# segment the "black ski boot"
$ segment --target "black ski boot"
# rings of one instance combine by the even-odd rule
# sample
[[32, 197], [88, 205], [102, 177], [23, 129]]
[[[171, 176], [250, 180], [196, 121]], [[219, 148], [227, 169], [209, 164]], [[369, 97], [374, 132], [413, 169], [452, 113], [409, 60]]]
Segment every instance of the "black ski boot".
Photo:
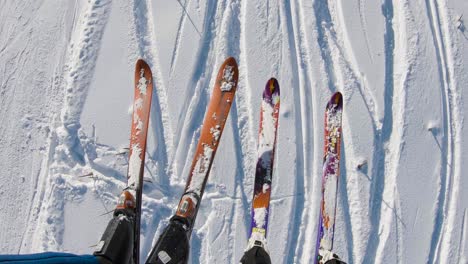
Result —
[[149, 257], [146, 263], [149, 264], [185, 264], [188, 262], [189, 254], [189, 236], [188, 232], [189, 228], [189, 224], [186, 219], [182, 218], [183, 217], [174, 216], [170, 221], [169, 225], [165, 229], [159, 238], [156, 244], [153, 248]]
[[131, 263], [134, 245], [134, 232], [135, 210], [135, 200], [132, 194], [125, 190], [120, 197], [116, 208], [114, 211], [114, 216], [110, 221], [101, 239], [97, 245], [94, 254], [99, 260], [100, 263]]
[[256, 245], [252, 247], [244, 253], [244, 255], [240, 261], [241, 264], [271, 264], [271, 260], [269, 255], [267, 252], [261, 244], [260, 245]]

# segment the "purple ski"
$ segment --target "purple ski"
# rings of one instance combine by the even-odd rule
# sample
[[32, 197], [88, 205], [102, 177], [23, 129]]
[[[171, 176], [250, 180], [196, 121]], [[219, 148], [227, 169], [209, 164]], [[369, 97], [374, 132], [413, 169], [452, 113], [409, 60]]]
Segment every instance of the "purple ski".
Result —
[[254, 192], [252, 204], [250, 237], [248, 246], [246, 251], [250, 248], [261, 243], [264, 247], [266, 240], [266, 235], [268, 224], [269, 206], [270, 202], [272, 175], [274, 160], [278, 122], [280, 103], [280, 90], [279, 85], [276, 79], [271, 78], [267, 83], [263, 93], [263, 97], [260, 115], [260, 122], [258, 138], [258, 157], [256, 167]]

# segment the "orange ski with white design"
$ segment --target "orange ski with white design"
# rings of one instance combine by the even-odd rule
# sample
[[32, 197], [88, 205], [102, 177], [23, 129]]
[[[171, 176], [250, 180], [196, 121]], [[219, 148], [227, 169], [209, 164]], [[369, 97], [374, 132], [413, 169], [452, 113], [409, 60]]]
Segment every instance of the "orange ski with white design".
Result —
[[188, 178], [184, 194], [179, 204], [176, 215], [187, 218], [192, 222], [195, 220], [198, 204], [202, 197], [204, 189], [218, 145], [220, 139], [233, 101], [236, 90], [238, 77], [238, 71], [235, 59], [231, 57], [226, 60], [220, 68], [212, 95], [205, 116], [199, 140]]
[[167, 264], [179, 264], [188, 262], [190, 246], [190, 237], [212, 164], [214, 157], [216, 153], [231, 106], [233, 102], [237, 86], [238, 78], [238, 69], [237, 64], [234, 58], [230, 57], [220, 67], [210, 101], [206, 111], [200, 136], [188, 177], [185, 189], [175, 214], [171, 219], [168, 225], [161, 234], [146, 263]]
[[150, 67], [144, 60], [141, 59], [137, 61], [135, 72], [135, 84], [132, 122], [129, 155], [129, 159], [127, 179], [127, 187], [135, 196], [136, 202], [136, 206], [134, 258], [136, 263], [138, 263], [139, 255], [140, 220], [141, 216], [142, 190], [146, 147], [147, 135], [151, 105], [153, 89], [152, 73]]
[[141, 59], [136, 62], [135, 74], [134, 97], [130, 140], [129, 157], [127, 177], [127, 186], [120, 195], [117, 205], [113, 213], [113, 217], [109, 222], [106, 229], [97, 245], [93, 254], [98, 258], [104, 262], [121, 263], [139, 263], [140, 226], [142, 191], [147, 134], [153, 89], [152, 73], [147, 63]]
[[149, 120], [151, 105], [153, 89], [152, 73], [150, 68], [144, 60], [139, 59], [136, 64], [135, 73], [134, 96], [132, 120], [130, 141], [129, 156], [127, 179], [127, 186], [122, 194], [117, 206], [117, 210], [130, 209], [134, 210], [135, 214], [134, 229], [134, 238], [133, 257], [134, 263], [139, 263], [140, 218], [141, 218], [142, 191], [146, 145]]

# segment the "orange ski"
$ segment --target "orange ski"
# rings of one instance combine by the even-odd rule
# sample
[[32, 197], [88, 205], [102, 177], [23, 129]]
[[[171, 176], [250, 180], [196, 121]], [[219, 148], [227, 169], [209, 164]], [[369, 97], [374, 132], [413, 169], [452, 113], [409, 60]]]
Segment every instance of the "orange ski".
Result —
[[101, 239], [97, 245], [94, 254], [97, 258], [107, 263], [130, 263], [139, 264], [139, 258], [140, 222], [141, 213], [142, 189], [147, 135], [153, 89], [152, 74], [150, 68], [146, 62], [141, 59], [136, 62], [133, 110], [130, 141], [129, 156], [127, 179], [127, 186], [121, 194], [113, 215]]
[[233, 102], [238, 80], [238, 69], [237, 64], [234, 58], [230, 57], [220, 67], [210, 101], [205, 116], [199, 140], [188, 178], [184, 193], [179, 203], [176, 213], [171, 219], [169, 224], [162, 233], [152, 251], [146, 263], [168, 264], [175, 263], [187, 263], [188, 259], [190, 245], [189, 242], [191, 233], [209, 174], [230, 109]]
[[147, 63], [140, 58], [137, 62], [135, 72], [135, 82], [134, 97], [132, 121], [131, 132], [129, 156], [129, 161], [127, 179], [127, 188], [136, 194], [136, 203], [134, 239], [134, 263], [139, 263], [139, 253], [140, 227], [142, 192], [147, 135], [153, 89], [152, 74], [151, 70]]
[[198, 207], [199, 200], [201, 200], [215, 154], [233, 101], [236, 90], [238, 77], [238, 71], [237, 64], [234, 58], [230, 57], [223, 64], [220, 68], [210, 102], [206, 112], [199, 140], [188, 178], [185, 193], [182, 197], [175, 215], [189, 219], [191, 223], [195, 219]]

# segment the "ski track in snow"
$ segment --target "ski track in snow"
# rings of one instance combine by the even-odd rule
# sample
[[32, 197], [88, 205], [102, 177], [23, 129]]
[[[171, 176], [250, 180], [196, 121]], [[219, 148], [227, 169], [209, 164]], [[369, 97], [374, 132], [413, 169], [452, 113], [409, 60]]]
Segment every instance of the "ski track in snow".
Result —
[[[456, 226], [455, 219], [457, 210], [453, 211], [458, 201], [460, 171], [459, 166], [461, 151], [457, 143], [461, 141], [459, 124], [461, 111], [458, 108], [458, 93], [454, 86], [456, 84], [452, 80], [454, 76], [453, 70], [454, 66], [450, 64], [452, 62], [449, 45], [445, 36], [448, 26], [444, 24], [441, 14], [448, 12], [440, 8], [444, 3], [438, 3], [435, 1], [426, 0], [426, 6], [431, 26], [431, 30], [437, 54], [438, 67], [441, 83], [442, 93], [444, 96], [444, 111], [445, 115], [444, 130], [447, 134], [444, 139], [446, 146], [444, 153], [447, 160], [443, 163], [446, 166], [445, 173], [441, 173], [441, 178], [442, 186], [439, 194], [438, 205], [435, 227], [431, 243], [431, 253], [429, 261], [439, 261], [449, 259], [461, 248], [457, 250], [452, 248], [447, 241], [451, 241], [452, 233], [449, 227]], [[444, 220], [443, 216], [447, 216]], [[445, 226], [445, 230], [441, 228]], [[433, 255], [432, 252], [437, 252]]]
[[[153, 161], [151, 169], [156, 170], [156, 175], [150, 177], [155, 181], [152, 185], [159, 185], [163, 187], [167, 187], [169, 183], [168, 179], [170, 171], [168, 167], [168, 159], [172, 152], [171, 148], [173, 140], [170, 120], [172, 120], [168, 114], [168, 101], [167, 88], [164, 84], [164, 79], [161, 72], [160, 64], [158, 57], [157, 46], [154, 31], [154, 23], [151, 12], [152, 8], [151, 1], [141, 1], [133, 7], [134, 21], [135, 25], [134, 30], [135, 37], [138, 41], [139, 50], [138, 55], [148, 61], [153, 73], [153, 77], [154, 93], [151, 107], [150, 126], [153, 131], [153, 140], [156, 147], [149, 157], [158, 157]], [[151, 170], [146, 170], [145, 173], [151, 172]], [[150, 142], [151, 133], [148, 137]], [[145, 165], [148, 166], [148, 161]]]
[[358, 6], [359, 12], [360, 21], [361, 23], [365, 39], [367, 52], [370, 60], [373, 62], [373, 58], [370, 47], [368, 34], [367, 31], [367, 25], [365, 17], [363, 13], [363, 11], [365, 8], [365, 0], [359, 0]]
[[204, 20], [204, 29], [198, 45], [200, 45], [197, 51], [195, 51], [196, 54], [192, 72], [188, 73], [190, 75], [189, 82], [186, 89], [185, 96], [181, 109], [187, 109], [181, 111], [177, 119], [176, 134], [174, 141], [176, 150], [174, 154], [175, 156], [170, 164], [174, 173], [172, 177], [177, 181], [185, 181], [188, 174], [188, 168], [191, 164], [191, 157], [187, 155], [187, 151], [191, 137], [190, 133], [195, 129], [201, 127], [203, 120], [206, 107], [208, 103], [211, 88], [214, 81], [210, 83], [211, 76], [216, 75], [217, 70], [213, 64], [215, 63], [212, 53], [212, 47], [217, 36], [213, 34], [217, 27], [215, 18], [219, 11], [216, 2], [212, 0], [207, 1]]
[[[296, 35], [293, 25], [291, 10], [291, 2], [289, 1], [284, 3], [284, 5], [281, 11], [282, 19], [285, 24], [286, 29], [283, 29], [286, 33], [288, 41], [288, 45], [291, 50], [290, 61], [293, 74], [294, 74], [292, 78], [294, 80], [291, 84], [295, 87], [299, 87], [298, 74], [298, 63], [295, 56], [297, 56]], [[297, 186], [304, 186], [304, 164], [303, 150], [299, 146], [303, 146], [303, 133], [302, 128], [296, 130], [296, 141], [298, 146], [296, 152], [296, 182]], [[293, 253], [296, 249], [298, 241], [293, 238], [298, 237], [300, 225], [297, 225], [297, 222], [293, 222], [294, 224], [287, 241], [287, 248], [289, 248], [287, 255], [283, 257], [283, 262], [289, 262], [293, 261], [294, 257]], [[304, 210], [305, 205], [303, 196], [296, 196], [296, 204], [301, 206], [294, 208], [294, 214], [293, 219], [301, 216]], [[302, 126], [302, 111], [300, 103], [295, 106], [295, 121]], [[297, 89], [294, 89], [295, 97], [299, 97]]]
[[[69, 188], [66, 183], [62, 182], [63, 177], [56, 173], [61, 171], [61, 163], [80, 164], [84, 162], [83, 151], [78, 140], [79, 117], [86, 98], [87, 88], [93, 74], [94, 64], [100, 46], [99, 44], [110, 8], [109, 2], [105, 1], [91, 2], [84, 7], [85, 11], [79, 19], [79, 24], [74, 24], [77, 29], [76, 34], [71, 36], [68, 57], [64, 67], [66, 76], [60, 85], [65, 90], [64, 107], [62, 108], [61, 119], [59, 123], [53, 122], [53, 130], [48, 140], [47, 159], [43, 160], [41, 169], [38, 173], [37, 185], [39, 190], [38, 196], [34, 198], [31, 210], [33, 214], [29, 214], [28, 218], [34, 216], [23, 237], [22, 241], [28, 241], [28, 247], [37, 248], [41, 250], [59, 250], [63, 240], [64, 225], [63, 216], [63, 210], [65, 202], [63, 198], [67, 192], [82, 191], [79, 185]], [[63, 160], [54, 160], [58, 156], [62, 156]], [[54, 224], [56, 220], [58, 224]]]
[[[394, 60], [393, 56], [395, 46], [394, 33], [392, 25], [392, 21], [394, 17], [393, 3], [389, 0], [384, 2], [383, 10], [386, 22], [385, 35], [385, 63], [386, 67], [385, 72], [385, 84], [384, 117], [381, 131], [376, 130], [375, 147], [376, 147], [373, 160], [376, 164], [373, 168], [373, 180], [371, 184], [371, 199], [370, 203], [371, 207], [371, 227], [372, 229], [366, 254], [363, 259], [377, 259], [380, 243], [380, 239], [377, 235], [381, 232], [382, 225], [386, 223], [382, 219], [382, 211], [385, 211], [384, 207], [390, 207], [389, 201], [385, 201], [386, 187], [386, 176], [388, 169], [388, 153], [385, 145], [388, 144], [392, 134], [394, 121], [393, 116], [393, 111], [394, 83]], [[384, 217], [390, 217], [392, 216], [384, 213]]]
[[[395, 183], [398, 166], [398, 162], [402, 146], [403, 131], [400, 127], [402, 124], [404, 130], [404, 121], [405, 101], [404, 90], [402, 89], [397, 93], [394, 92], [398, 83], [398, 79], [394, 79], [394, 68], [393, 49], [395, 46], [393, 29], [389, 21], [393, 21], [393, 9], [392, 5], [389, 1], [385, 2], [382, 9], [386, 18], [387, 22], [385, 37], [386, 49], [386, 76], [384, 110], [385, 115], [382, 124], [377, 116], [375, 110], [375, 100], [369, 90], [365, 89], [366, 85], [361, 82], [356, 82], [355, 84], [364, 100], [372, 121], [374, 132], [374, 158], [371, 160], [376, 163], [373, 167], [370, 202], [371, 207], [370, 228], [374, 229], [371, 233], [370, 242], [365, 257], [360, 256], [359, 250], [349, 246], [350, 242], [346, 242], [348, 246], [349, 254], [355, 255], [348, 257], [349, 261], [353, 261], [354, 257], [356, 262], [361, 262], [365, 259], [374, 259], [378, 262], [382, 261], [382, 251], [385, 246], [390, 230], [388, 224], [398, 220], [398, 209], [395, 194]], [[344, 71], [349, 73], [345, 76], [356, 76], [357, 65], [346, 63], [339, 63], [346, 66]], [[343, 209], [345, 214], [350, 215], [349, 208], [344, 201], [345, 204]], [[346, 52], [352, 52], [352, 49], [341, 49], [340, 53], [346, 56]], [[353, 232], [348, 234], [348, 240], [353, 240]], [[345, 221], [350, 228], [352, 225], [352, 219], [351, 222]], [[396, 227], [396, 232], [398, 235], [398, 223], [395, 223]], [[379, 229], [379, 239], [378, 241], [376, 235]], [[383, 242], [377, 242], [382, 238]], [[398, 256], [398, 245], [396, 254]], [[361, 237], [362, 234], [355, 234]], [[349, 38], [344, 41], [350, 41]], [[362, 238], [356, 241], [362, 241]]]
[[451, 123], [451, 112], [447, 83], [445, 74], [447, 70], [445, 63], [445, 54], [442, 54], [443, 44], [440, 38], [441, 31], [437, 13], [435, 9], [434, 2], [430, 1], [425, 1], [428, 19], [429, 19], [431, 31], [433, 39], [433, 43], [436, 50], [438, 72], [441, 84], [443, 99], [443, 108], [444, 116], [443, 129], [448, 135], [444, 134], [442, 145], [442, 151], [444, 158], [443, 165], [441, 169], [440, 182], [440, 189], [438, 195], [438, 199], [434, 227], [434, 229], [431, 240], [431, 247], [428, 262], [438, 262], [440, 257], [438, 250], [441, 235], [444, 224], [443, 216], [445, 213], [447, 196], [450, 192], [451, 166], [453, 162], [453, 154], [452, 133], [450, 125]]
[[[294, 89], [294, 98], [301, 98], [296, 103], [295, 109], [296, 113], [295, 121], [299, 124], [296, 127], [296, 167], [296, 188], [303, 185], [304, 191], [297, 191], [298, 194], [294, 197], [296, 206], [291, 220], [296, 226], [290, 234], [288, 255], [282, 262], [289, 263], [298, 261], [298, 256], [302, 255], [304, 251], [313, 251], [312, 244], [305, 242], [310, 240], [306, 238], [308, 234], [303, 227], [299, 224], [310, 220], [310, 215], [314, 215], [312, 203], [309, 195], [312, 191], [311, 187], [315, 182], [310, 180], [309, 175], [313, 175], [314, 168], [312, 163], [313, 157], [314, 141], [307, 132], [313, 129], [315, 107], [312, 103], [310, 94], [313, 90], [314, 85], [311, 80], [309, 66], [309, 60], [310, 56], [307, 49], [308, 43], [305, 37], [304, 15], [300, 10], [301, 4], [297, 1], [292, 1], [285, 5], [284, 9], [286, 13], [289, 42], [292, 52], [291, 63], [293, 72], [297, 75], [293, 76], [294, 81], [292, 85], [299, 88]], [[293, 15], [295, 12], [298, 16]], [[310, 90], [306, 89], [310, 86]]]
[[[463, 200], [463, 125], [463, 63], [457, 56], [464, 46], [453, 36], [460, 33], [452, 21], [456, 11], [448, 6], [457, 0], [421, 0], [419, 5], [407, 0], [402, 2], [382, 0], [380, 14], [371, 14], [369, 1], [360, 0], [350, 9], [341, 1], [300, 0], [253, 2], [235, 0], [209, 1], [178, 0], [173, 35], [170, 46], [157, 32], [160, 1], [144, 0], [121, 6], [131, 13], [130, 35], [137, 50], [132, 52], [131, 59], [144, 58], [152, 68], [154, 91], [150, 120], [145, 177], [153, 181], [144, 185], [142, 225], [141, 260], [145, 258], [174, 211], [181, 196], [219, 66], [227, 56], [235, 57], [239, 66], [238, 90], [208, 181], [192, 237], [191, 263], [238, 263], [247, 243], [255, 168], [260, 93], [269, 77], [278, 78], [282, 91], [277, 153], [275, 159], [267, 246], [273, 258], [282, 263], [310, 263], [314, 259], [320, 197], [323, 138], [323, 108], [331, 93], [341, 91], [344, 97], [342, 160], [337, 209], [335, 251], [349, 263], [403, 263], [413, 260], [430, 263], [457, 263], [467, 259], [467, 202]], [[115, 4], [108, 0], [94, 0], [72, 5], [67, 12], [71, 29], [63, 39], [65, 50], [49, 80], [50, 94], [59, 95], [43, 112], [62, 111], [60, 116], [18, 114], [26, 132], [32, 123], [47, 127], [44, 138], [33, 142], [33, 146], [41, 146], [41, 156], [31, 163], [30, 187], [33, 193], [20, 205], [29, 226], [15, 225], [19, 233], [12, 245], [0, 247], [3, 254], [44, 250], [75, 250], [69, 238], [71, 230], [70, 209], [91, 210], [91, 202], [98, 202], [100, 207], [111, 210], [114, 197], [125, 185], [126, 155], [118, 155], [117, 146], [102, 145], [81, 130], [81, 117], [91, 83], [99, 55], [104, 32], [114, 30], [105, 26]], [[17, 26], [0, 7], [0, 37], [0, 55], [12, 56], [1, 66], [0, 95], [1, 107], [0, 124], [7, 123], [14, 115], [7, 110], [15, 107], [15, 97], [24, 96], [24, 91], [10, 88], [28, 62], [23, 58], [42, 52], [31, 47], [37, 39], [29, 39], [11, 55], [12, 49], [36, 29], [35, 22], [41, 9], [49, 7], [45, 1], [32, 1], [33, 5], [11, 4], [5, 9], [16, 15], [23, 31], [16, 35]], [[415, 158], [421, 171], [430, 174], [425, 162], [440, 163], [433, 175], [411, 175], [406, 158], [411, 145], [428, 143], [427, 137], [441, 149], [426, 161], [422, 155]], [[440, 94], [440, 121], [437, 113], [419, 113], [414, 105], [419, 104], [427, 109], [435, 100], [413, 98], [415, 88], [425, 84], [423, 71], [433, 72], [431, 94]], [[381, 85], [363, 64], [362, 50], [371, 64], [383, 61], [384, 75]], [[0, 157], [20, 153], [0, 139]], [[435, 198], [422, 204], [412, 197], [412, 189], [418, 189], [421, 197]], [[383, 20], [382, 32], [374, 32], [372, 22], [375, 18]], [[347, 17], [355, 15], [360, 28], [348, 27]], [[419, 231], [430, 240], [415, 244], [415, 232]], [[14, 127], [1, 125], [0, 132], [10, 135]], [[419, 116], [427, 127], [414, 132]], [[356, 38], [363, 35], [365, 39], [361, 48], [355, 45]], [[182, 85], [181, 94], [174, 94], [172, 85]], [[81, 243], [75, 248], [79, 252], [86, 252]], [[379, 33], [383, 43], [372, 42]], [[91, 172], [88, 180], [76, 177]], [[427, 16], [411, 18], [414, 14]], [[384, 54], [376, 54], [382, 47]]]
[[178, 25], [177, 34], [171, 60], [170, 67], [170, 71], [171, 75], [173, 73], [175, 64], [177, 60], [178, 54], [178, 50], [180, 49], [181, 35], [183, 31], [182, 27], [185, 25], [185, 21], [187, 17], [186, 5], [187, 7], [190, 3], [191, 2], [189, 0], [185, 0], [183, 4], [180, 0], [177, 0], [183, 9], [183, 13], [179, 21], [180, 21]]
[[460, 239], [458, 243], [458, 246], [459, 250], [457, 256], [457, 260], [459, 263], [463, 261], [464, 260], [468, 260], [468, 258], [467, 257], [463, 255], [464, 248], [466, 253], [466, 246], [468, 246], [466, 243], [467, 243], [466, 239], [468, 236], [467, 230], [468, 220], [468, 209], [465, 209], [464, 212], [462, 221], [461, 226], [461, 230]]
[[[246, 106], [250, 105], [250, 99], [246, 90], [247, 87], [239, 84], [243, 81], [240, 75], [245, 71], [243, 66], [246, 62], [242, 61], [242, 56], [240, 48], [242, 39], [240, 37], [233, 41], [229, 42], [225, 50], [225, 57], [232, 56], [238, 61], [239, 75], [238, 86], [236, 92], [236, 96], [234, 103], [230, 112], [231, 124], [234, 139], [234, 144], [242, 147], [235, 150], [236, 164], [236, 179], [231, 181], [235, 186], [234, 188], [235, 194], [239, 193], [242, 198], [242, 202], [238, 201], [234, 202], [230, 214], [232, 220], [241, 213], [248, 211], [250, 205], [246, 202], [248, 197], [244, 188], [245, 178], [245, 172], [248, 171], [247, 166], [247, 158], [254, 153], [248, 144], [252, 139], [251, 125], [249, 122], [249, 113]], [[227, 19], [224, 23], [224, 30], [226, 41], [232, 35], [241, 36], [244, 22], [242, 14], [243, 8], [241, 1], [232, 1], [231, 6], [227, 6], [225, 12]], [[235, 237], [233, 237], [237, 230], [238, 221], [232, 221], [228, 224], [229, 228], [222, 233], [229, 236], [228, 244], [228, 248], [235, 249], [238, 247], [235, 243]], [[234, 250], [230, 250], [225, 256], [226, 262], [235, 263], [238, 261]], [[214, 252], [217, 250], [214, 247]], [[238, 211], [240, 207], [241, 212]]]

